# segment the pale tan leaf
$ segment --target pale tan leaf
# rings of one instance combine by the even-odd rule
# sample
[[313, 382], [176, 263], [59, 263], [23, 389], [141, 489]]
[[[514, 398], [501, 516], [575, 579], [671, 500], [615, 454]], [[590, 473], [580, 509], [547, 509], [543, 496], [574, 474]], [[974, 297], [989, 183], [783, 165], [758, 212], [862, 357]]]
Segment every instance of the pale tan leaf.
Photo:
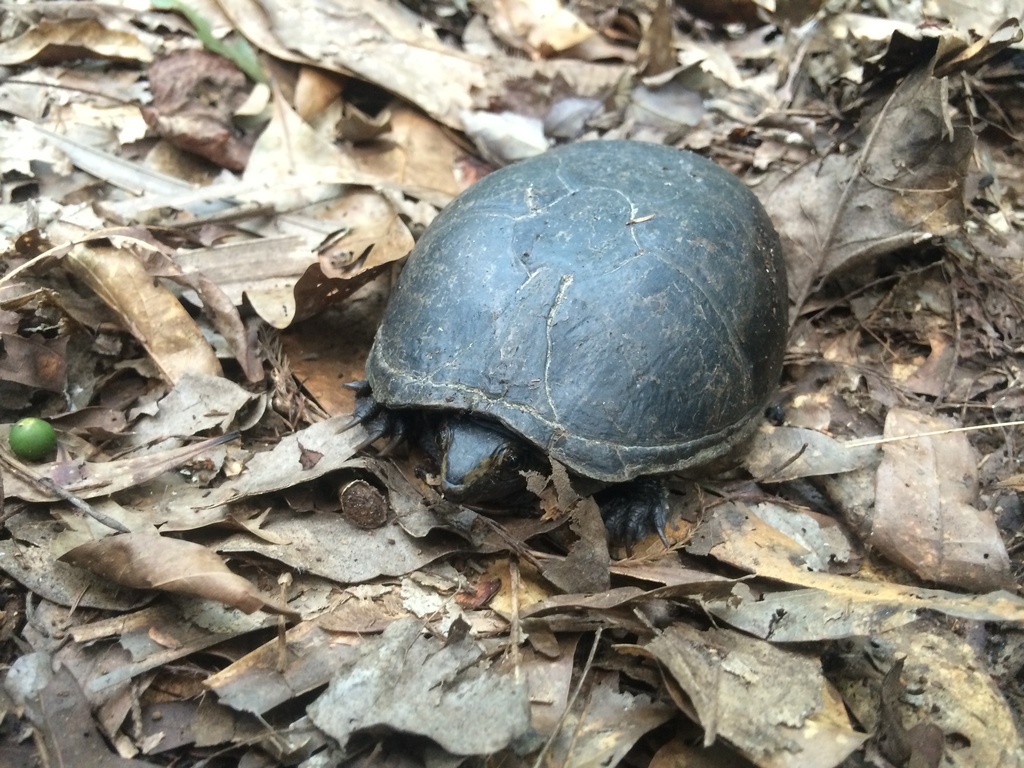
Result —
[[874, 446], [860, 446], [850, 445], [817, 430], [785, 426], [776, 428], [764, 427], [752, 438], [749, 452], [744, 454], [743, 461], [748, 471], [755, 477], [777, 482], [798, 478], [810, 477], [848, 472], [877, 463], [878, 449]]
[[214, 600], [250, 613], [260, 610], [294, 616], [293, 611], [275, 600], [264, 596], [247, 580], [229, 570], [221, 558], [204, 546], [180, 539], [142, 534], [119, 534], [81, 545], [65, 553], [60, 559], [103, 576], [122, 585], [138, 589], [155, 589]]
[[575, 46], [596, 35], [595, 31], [586, 24], [559, 0], [489, 0], [481, 5], [481, 11], [487, 16], [489, 25], [495, 35], [508, 45], [524, 51], [534, 57], [544, 57], [559, 53]]
[[26, 63], [30, 61], [49, 63], [90, 56], [110, 59], [148, 62], [152, 60], [152, 54], [137, 38], [125, 32], [106, 29], [97, 19], [67, 19], [56, 22], [45, 19], [18, 37], [0, 43], [0, 65], [8, 66]]
[[64, 259], [67, 268], [116, 312], [129, 331], [145, 348], [163, 375], [171, 382], [176, 382], [187, 373], [222, 374], [219, 361], [194, 320], [170, 291], [155, 283], [142, 264], [133, 254], [121, 249], [110, 247], [93, 247], [78, 243]]
[[[963, 432], [953, 432], [888, 442], [883, 445], [883, 460], [877, 472], [875, 513], [869, 542], [882, 554], [927, 581], [978, 591], [1010, 587], [1012, 583], [1009, 558], [991, 513], [973, 506], [978, 493], [977, 458]], [[891, 409], [886, 418], [885, 437], [899, 437], [956, 428], [952, 420], [901, 409]]]
[[674, 712], [670, 706], [643, 693], [633, 693], [622, 686], [618, 675], [598, 673], [587, 687], [579, 706], [570, 706], [552, 739], [546, 763], [552, 766], [619, 766], [627, 763], [626, 757], [644, 736], [670, 720]]

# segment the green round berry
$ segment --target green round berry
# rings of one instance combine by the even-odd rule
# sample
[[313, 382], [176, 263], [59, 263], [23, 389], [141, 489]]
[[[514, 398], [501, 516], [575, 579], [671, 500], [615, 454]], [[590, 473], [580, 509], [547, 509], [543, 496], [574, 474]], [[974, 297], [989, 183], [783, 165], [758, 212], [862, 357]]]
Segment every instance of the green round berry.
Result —
[[53, 428], [46, 420], [32, 417], [22, 419], [11, 427], [8, 438], [11, 449], [18, 458], [28, 461], [37, 461], [45, 457], [53, 451], [56, 445], [56, 436]]

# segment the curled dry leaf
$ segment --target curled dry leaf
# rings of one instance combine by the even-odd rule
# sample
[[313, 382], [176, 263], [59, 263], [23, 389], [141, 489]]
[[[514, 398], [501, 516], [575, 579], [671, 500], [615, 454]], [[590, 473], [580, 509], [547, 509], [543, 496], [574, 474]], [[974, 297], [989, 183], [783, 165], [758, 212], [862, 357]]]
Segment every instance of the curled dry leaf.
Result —
[[148, 235], [140, 246], [150, 246], [140, 251], [140, 257], [150, 276], [165, 278], [183, 287], [194, 290], [202, 302], [205, 317], [221, 335], [250, 382], [262, 381], [263, 376], [262, 361], [256, 350], [249, 333], [236, 305], [218, 283], [199, 270], [189, 274]]
[[239, 609], [246, 613], [263, 610], [297, 618], [294, 611], [274, 600], [264, 596], [247, 580], [229, 570], [220, 557], [202, 545], [180, 539], [142, 534], [120, 534], [81, 545], [65, 553], [61, 560], [96, 573], [120, 584], [139, 589], [155, 589], [210, 599]]
[[147, 62], [153, 58], [150, 50], [136, 37], [126, 32], [108, 29], [95, 19], [64, 19], [56, 22], [45, 19], [18, 37], [0, 43], [0, 66], [10, 66], [34, 62], [51, 64], [62, 61], [90, 57]]
[[133, 254], [121, 249], [109, 247], [90, 247], [84, 244], [75, 245], [64, 261], [69, 271], [81, 280], [115, 311], [133, 336], [143, 345], [162, 374], [171, 382], [176, 382], [187, 373], [222, 374], [221, 367], [214, 352], [194, 320], [170, 291], [155, 283], [142, 264]]
[[917, 438], [912, 435], [957, 427], [952, 420], [929, 416], [902, 409], [891, 409], [886, 419], [885, 437], [908, 437], [883, 445], [883, 459], [877, 473], [875, 515], [872, 522], [871, 543], [882, 554], [926, 580], [981, 592], [1012, 586], [1009, 557], [991, 514], [972, 506], [977, 494], [977, 459], [963, 431]]

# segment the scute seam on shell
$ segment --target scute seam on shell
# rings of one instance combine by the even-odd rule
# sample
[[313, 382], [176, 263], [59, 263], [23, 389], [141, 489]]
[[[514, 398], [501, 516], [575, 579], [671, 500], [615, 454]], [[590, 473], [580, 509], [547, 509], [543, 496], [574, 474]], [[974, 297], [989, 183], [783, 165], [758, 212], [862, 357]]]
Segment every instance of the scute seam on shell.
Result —
[[[769, 398], [759, 403], [743, 417], [719, 431], [676, 443], [656, 443], [648, 445], [622, 445], [612, 440], [587, 439], [571, 436], [558, 424], [544, 418], [531, 408], [489, 396], [481, 390], [461, 384], [418, 379], [400, 373], [379, 354], [375, 360], [376, 375], [370, 381], [371, 387], [382, 402], [393, 408], [459, 411], [492, 418], [579, 475], [606, 482], [622, 482], [644, 475], [669, 473], [703, 465], [729, 453], [756, 430]], [[592, 460], [599, 455], [616, 457], [613, 462], [603, 461], [600, 466]], [[547, 435], [544, 442], [529, 435]], [[405, 397], [397, 396], [396, 391], [401, 391]]]

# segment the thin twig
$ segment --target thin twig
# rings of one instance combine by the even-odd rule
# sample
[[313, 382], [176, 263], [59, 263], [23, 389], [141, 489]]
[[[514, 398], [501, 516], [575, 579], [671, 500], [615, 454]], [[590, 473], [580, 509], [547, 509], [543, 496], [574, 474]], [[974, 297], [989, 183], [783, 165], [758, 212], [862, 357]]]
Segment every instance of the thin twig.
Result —
[[97, 510], [81, 498], [68, 491], [50, 478], [37, 475], [26, 467], [12, 460], [0, 452], [0, 461], [23, 480], [36, 488], [58, 497], [70, 504], [74, 508], [105, 526], [121, 533], [130, 533], [130, 529], [117, 520]]

